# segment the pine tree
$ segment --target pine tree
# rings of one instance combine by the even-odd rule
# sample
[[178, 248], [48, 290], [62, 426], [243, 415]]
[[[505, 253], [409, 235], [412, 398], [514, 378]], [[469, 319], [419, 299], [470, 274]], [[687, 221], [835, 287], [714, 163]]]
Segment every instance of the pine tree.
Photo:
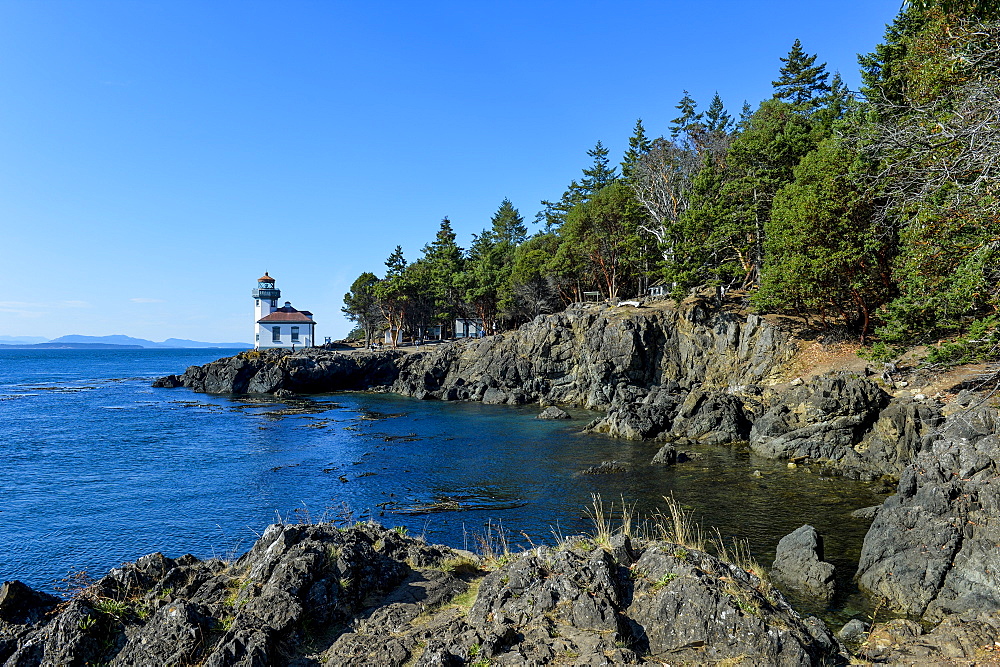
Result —
[[625, 154], [621, 163], [621, 171], [624, 179], [629, 180], [633, 177], [638, 160], [649, 151], [652, 145], [645, 132], [645, 128], [641, 119], [637, 119], [633, 133], [629, 140], [629, 147]]
[[618, 177], [616, 168], [610, 166], [609, 153], [608, 149], [603, 146], [602, 142], [598, 141], [594, 148], [587, 151], [587, 155], [594, 159], [591, 168], [582, 170], [584, 175], [579, 185], [587, 199], [604, 187], [615, 181]]
[[521, 244], [527, 237], [527, 229], [524, 224], [523, 218], [508, 198], [504, 198], [499, 208], [491, 220], [491, 231], [494, 241], [513, 247]]
[[431, 300], [430, 307], [430, 317], [433, 322], [448, 326], [460, 313], [459, 276], [462, 270], [463, 250], [456, 244], [456, 236], [449, 219], [446, 215], [442, 220], [434, 241], [422, 248], [423, 260], [427, 266], [427, 279], [430, 283], [426, 287]]
[[679, 116], [671, 121], [670, 130], [671, 137], [675, 142], [680, 138], [680, 143], [688, 147], [693, 147], [697, 145], [705, 127], [702, 123], [703, 114], [696, 112], [697, 104], [690, 96], [689, 92], [685, 90], [682, 98], [675, 108], [681, 112]]
[[[397, 245], [385, 262], [387, 269], [385, 278], [373, 286], [373, 292], [377, 304], [390, 331], [401, 331], [407, 322], [407, 310], [409, 298], [409, 283], [407, 275], [408, 264], [404, 257], [401, 246]], [[394, 348], [397, 343], [397, 336], [391, 336], [391, 344]]]
[[721, 98], [717, 92], [716, 92], [705, 115], [706, 122], [705, 127], [706, 131], [710, 133], [727, 133], [732, 129], [733, 121], [731, 116], [726, 111]]
[[370, 347], [373, 335], [384, 320], [381, 311], [378, 307], [375, 290], [379, 280], [373, 273], [364, 272], [351, 284], [351, 291], [344, 295], [344, 306], [341, 310], [347, 318], [357, 323], [365, 331], [365, 347]]
[[807, 55], [802, 49], [800, 41], [796, 39], [787, 57], [779, 58], [784, 64], [779, 71], [779, 78], [771, 83], [775, 89], [774, 98], [787, 101], [796, 106], [811, 108], [818, 104], [816, 98], [830, 92], [830, 86], [826, 83], [829, 77], [825, 63], [814, 65], [817, 55]]
[[588, 169], [583, 169], [583, 178], [579, 181], [573, 180], [558, 202], [544, 200], [540, 203], [545, 207], [536, 215], [535, 222], [543, 222], [546, 233], [557, 231], [565, 222], [570, 211], [576, 206], [588, 201], [592, 195], [604, 187], [618, 179], [617, 169], [610, 166], [608, 151], [599, 140], [594, 148], [587, 151], [587, 155], [593, 158], [593, 165]]

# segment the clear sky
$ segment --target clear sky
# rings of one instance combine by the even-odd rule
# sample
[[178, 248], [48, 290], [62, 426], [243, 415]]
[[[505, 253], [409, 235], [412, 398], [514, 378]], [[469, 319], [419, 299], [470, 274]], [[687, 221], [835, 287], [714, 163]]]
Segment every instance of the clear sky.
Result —
[[318, 336], [343, 337], [351, 327], [340, 313], [343, 294], [363, 270], [382, 274], [384, 260], [398, 243], [412, 261], [448, 215], [463, 245], [485, 227], [505, 196], [531, 221], [544, 199], [556, 199], [589, 162], [585, 152], [601, 139], [618, 162], [638, 117], [652, 136], [664, 134], [685, 88], [704, 110], [717, 90], [732, 114], [771, 95], [771, 83], [795, 38], [857, 88], [856, 53], [871, 51], [900, 7], [900, 0], [662, 1], [358, 1], [0, 0], [0, 276], [0, 335], [40, 336], [125, 334], [159, 341], [171, 337], [220, 342], [253, 341], [253, 301], [249, 292], [265, 270], [295, 307], [314, 311]]

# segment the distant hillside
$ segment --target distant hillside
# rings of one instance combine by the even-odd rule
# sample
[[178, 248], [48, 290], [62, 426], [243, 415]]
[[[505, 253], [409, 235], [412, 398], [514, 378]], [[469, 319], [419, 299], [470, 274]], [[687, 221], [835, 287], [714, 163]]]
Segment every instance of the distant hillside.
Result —
[[0, 348], [5, 349], [146, 349], [139, 345], [128, 345], [103, 343], [55, 342], [49, 342], [47, 343], [25, 344], [12, 344], [0, 343]]
[[0, 344], [7, 344], [28, 345], [49, 342], [48, 338], [33, 336], [20, 336], [0, 335]]
[[6, 347], [29, 348], [90, 348], [113, 349], [117, 348], [136, 349], [218, 348], [237, 349], [249, 348], [253, 346], [245, 343], [214, 343], [172, 338], [159, 342], [122, 335], [96, 336], [74, 335], [67, 335], [42, 343], [29, 344], [25, 341], [17, 341], [12, 346], [0, 340], [0, 345]]

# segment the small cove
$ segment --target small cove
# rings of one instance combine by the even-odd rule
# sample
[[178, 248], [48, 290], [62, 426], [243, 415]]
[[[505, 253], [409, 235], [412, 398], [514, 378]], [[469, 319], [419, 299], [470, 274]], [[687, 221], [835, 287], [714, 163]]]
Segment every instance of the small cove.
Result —
[[[86, 351], [0, 351], [0, 416], [4, 427], [0, 514], [6, 529], [0, 537], [0, 579], [18, 579], [48, 591], [69, 569], [84, 569], [96, 577], [118, 564], [149, 552], [230, 557], [247, 549], [265, 526], [281, 517], [288, 521], [367, 517], [455, 547], [475, 547], [476, 535], [500, 524], [515, 545], [554, 541], [554, 533], [569, 535], [592, 530], [586, 512], [594, 493], [619, 507], [622, 498], [644, 516], [664, 507], [663, 496], [671, 494], [705, 526], [716, 526], [725, 535], [746, 538], [761, 564], [770, 564], [778, 538], [809, 522], [825, 536], [827, 559], [837, 565], [841, 588], [848, 591], [867, 523], [849, 516], [852, 510], [881, 502], [874, 485], [824, 477], [727, 447], [697, 447], [695, 459], [670, 468], [648, 464], [658, 446], [578, 433], [595, 413], [572, 411], [573, 421], [537, 421], [538, 406], [513, 407], [415, 400], [387, 394], [346, 393], [283, 401], [213, 396], [149, 387], [151, 378], [218, 358], [222, 351], [188, 350]], [[859, 595], [841, 595], [827, 611], [799, 605], [801, 611], [821, 614], [833, 623], [864, 611]], [[581, 470], [611, 459], [630, 464], [629, 472], [612, 475], [579, 475]]]

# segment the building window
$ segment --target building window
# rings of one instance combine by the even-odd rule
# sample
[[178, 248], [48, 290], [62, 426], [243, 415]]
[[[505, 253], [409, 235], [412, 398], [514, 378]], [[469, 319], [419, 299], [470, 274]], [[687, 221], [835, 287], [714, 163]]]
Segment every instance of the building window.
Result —
[[259, 342], [260, 338], [260, 336], [258, 332], [255, 337], [255, 342]]
[[273, 326], [272, 329], [272, 342], [281, 342], [281, 336], [280, 334], [281, 330], [281, 326]]
[[291, 326], [291, 341], [295, 342], [299, 342], [299, 327], [295, 326]]
[[260, 301], [259, 299], [255, 299], [255, 306], [259, 306], [260, 305]]

